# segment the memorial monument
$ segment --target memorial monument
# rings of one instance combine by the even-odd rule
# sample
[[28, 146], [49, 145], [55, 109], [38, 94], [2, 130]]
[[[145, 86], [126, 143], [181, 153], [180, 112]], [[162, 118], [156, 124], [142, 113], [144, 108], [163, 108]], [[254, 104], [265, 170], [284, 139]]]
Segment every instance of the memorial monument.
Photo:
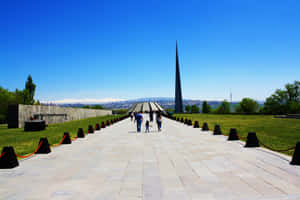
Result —
[[175, 113], [183, 113], [182, 97], [181, 84], [180, 78], [179, 65], [178, 53], [177, 40], [176, 43], [176, 75], [175, 92]]

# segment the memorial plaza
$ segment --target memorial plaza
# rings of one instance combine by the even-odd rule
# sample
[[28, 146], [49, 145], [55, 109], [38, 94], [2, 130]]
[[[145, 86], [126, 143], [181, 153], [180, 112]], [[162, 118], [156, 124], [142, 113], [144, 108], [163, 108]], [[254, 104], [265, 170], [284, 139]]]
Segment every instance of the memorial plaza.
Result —
[[158, 132], [154, 122], [149, 133], [144, 133], [144, 124], [150, 114], [143, 114], [144, 118], [141, 134], [136, 132], [136, 124], [128, 118], [92, 134], [88, 134], [85, 138], [79, 138], [70, 145], [62, 145], [52, 148], [51, 154], [37, 154], [27, 159], [19, 160], [19, 166], [12, 169], [0, 169], [0, 199], [12, 200], [17, 199], [85, 199], [113, 200], [115, 199], [126, 200], [150, 199], [157, 200], [161, 199], [170, 200], [202, 199], [207, 200], [300, 200], [300, 167], [289, 164], [291, 157], [262, 148], [244, 148], [244, 141], [227, 141], [226, 137], [221, 135], [215, 136], [209, 131], [203, 131], [163, 117], [162, 131]]

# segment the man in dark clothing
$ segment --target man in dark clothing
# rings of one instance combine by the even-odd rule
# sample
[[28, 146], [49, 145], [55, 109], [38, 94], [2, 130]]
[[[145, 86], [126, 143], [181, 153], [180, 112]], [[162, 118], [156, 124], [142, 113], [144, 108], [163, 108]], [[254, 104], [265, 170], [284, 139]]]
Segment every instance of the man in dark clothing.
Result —
[[134, 124], [136, 122], [137, 118], [136, 117], [137, 113], [135, 111], [134, 114]]
[[153, 111], [150, 111], [149, 115], [150, 121], [151, 123], [153, 120]]
[[141, 113], [138, 113], [136, 116], [137, 128], [137, 132], [141, 132], [141, 126], [143, 119], [143, 117]]

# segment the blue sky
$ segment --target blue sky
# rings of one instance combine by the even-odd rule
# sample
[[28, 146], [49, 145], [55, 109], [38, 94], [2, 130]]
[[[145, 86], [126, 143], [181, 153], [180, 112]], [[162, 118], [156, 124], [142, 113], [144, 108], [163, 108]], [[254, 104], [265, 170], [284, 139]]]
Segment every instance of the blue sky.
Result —
[[26, 78], [30, 73], [37, 86], [35, 98], [46, 101], [69, 99], [129, 99], [143, 97], [174, 97], [175, 73], [175, 43], [178, 39], [183, 97], [204, 100], [213, 100], [228, 99], [231, 90], [233, 95], [233, 100], [239, 100], [246, 97], [262, 100], [269, 96], [278, 88], [282, 88], [287, 83], [300, 79], [300, 0], [217, 0], [171, 1], [153, 0], [141, 1], [87, 0], [83, 1], [51, 0], [46, 1], [35, 0], [2, 0], [0, 6], [0, 86], [12, 90], [24, 88]]

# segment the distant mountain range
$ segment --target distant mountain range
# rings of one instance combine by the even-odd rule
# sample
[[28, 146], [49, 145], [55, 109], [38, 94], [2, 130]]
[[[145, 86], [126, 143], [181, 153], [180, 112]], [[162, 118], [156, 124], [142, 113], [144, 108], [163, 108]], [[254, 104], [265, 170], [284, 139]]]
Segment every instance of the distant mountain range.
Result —
[[[129, 100], [112, 102], [109, 102], [97, 104], [86, 104], [82, 103], [68, 104], [60, 104], [61, 106], [68, 107], [82, 107], [85, 105], [101, 105], [106, 108], [109, 109], [128, 109], [134, 105], [135, 103], [142, 102], [156, 102], [160, 104], [163, 108], [174, 108], [174, 104], [175, 104], [174, 98], [168, 97], [150, 97], [148, 98], [141, 98]], [[183, 99], [183, 104], [184, 106], [189, 105], [196, 105], [200, 107], [202, 106], [202, 100]], [[214, 108], [218, 107], [221, 103], [221, 101], [207, 101], [209, 105], [213, 108]], [[233, 105], [238, 104], [237, 100], [236, 102], [232, 102]], [[259, 102], [259, 104], [263, 104], [263, 102]]]

